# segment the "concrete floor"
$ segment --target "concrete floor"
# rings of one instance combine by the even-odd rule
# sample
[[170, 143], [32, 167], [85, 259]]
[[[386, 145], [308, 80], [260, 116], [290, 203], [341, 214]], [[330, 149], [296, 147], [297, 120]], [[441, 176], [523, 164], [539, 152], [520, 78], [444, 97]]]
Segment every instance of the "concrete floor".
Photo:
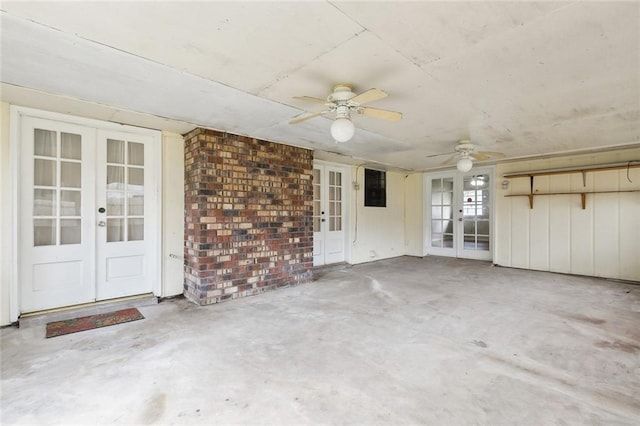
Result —
[[45, 340], [43, 326], [25, 329], [7, 328], [1, 330], [2, 358], [2, 424], [373, 424], [640, 424], [640, 286], [603, 280], [493, 267], [489, 263], [431, 257], [423, 259], [405, 257], [319, 273], [315, 283], [201, 308], [180, 299], [140, 308], [145, 320]]

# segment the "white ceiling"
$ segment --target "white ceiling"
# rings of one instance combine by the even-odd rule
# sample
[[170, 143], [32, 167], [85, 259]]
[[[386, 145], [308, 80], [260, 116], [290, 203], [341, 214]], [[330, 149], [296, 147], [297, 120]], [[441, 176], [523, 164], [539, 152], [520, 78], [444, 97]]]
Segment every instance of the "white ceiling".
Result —
[[[430, 155], [451, 151], [457, 139], [470, 138], [484, 150], [501, 151], [511, 158], [640, 145], [640, 2], [390, 2], [1, 2], [1, 62], [2, 100], [18, 104], [178, 132], [202, 126], [354, 157], [359, 160], [413, 170], [436, 169], [447, 156], [426, 158]], [[400, 122], [388, 122], [355, 115], [356, 135], [348, 143], [336, 144], [329, 135], [330, 118], [319, 117], [294, 126], [287, 121], [305, 110], [316, 111], [323, 106], [292, 99], [301, 95], [325, 98], [335, 82], [354, 83], [356, 93], [375, 86], [388, 92], [390, 97], [370, 105], [405, 113]]]

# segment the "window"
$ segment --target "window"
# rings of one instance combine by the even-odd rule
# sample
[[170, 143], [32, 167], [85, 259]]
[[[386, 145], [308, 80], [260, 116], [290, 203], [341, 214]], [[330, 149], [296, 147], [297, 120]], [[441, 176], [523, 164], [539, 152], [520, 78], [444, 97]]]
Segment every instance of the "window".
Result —
[[386, 172], [375, 170], [365, 169], [365, 206], [376, 207], [386, 207]]

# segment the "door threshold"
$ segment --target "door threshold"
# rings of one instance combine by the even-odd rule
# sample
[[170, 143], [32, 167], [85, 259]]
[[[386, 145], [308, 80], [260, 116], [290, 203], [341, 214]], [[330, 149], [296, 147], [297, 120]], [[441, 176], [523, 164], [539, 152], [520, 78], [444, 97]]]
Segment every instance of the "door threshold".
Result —
[[18, 322], [19, 328], [25, 328], [36, 327], [54, 321], [61, 321], [86, 316], [99, 314], [121, 309], [154, 305], [158, 303], [158, 298], [151, 293], [146, 294], [130, 296], [63, 307], [21, 314]]

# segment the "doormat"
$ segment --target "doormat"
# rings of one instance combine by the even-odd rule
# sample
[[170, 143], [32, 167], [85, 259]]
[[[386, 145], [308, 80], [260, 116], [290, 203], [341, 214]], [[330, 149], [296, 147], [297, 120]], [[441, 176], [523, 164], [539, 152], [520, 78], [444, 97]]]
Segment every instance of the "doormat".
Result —
[[46, 327], [46, 338], [54, 337], [67, 334], [103, 327], [144, 319], [144, 316], [135, 308], [129, 308], [113, 312], [88, 316], [67, 320], [48, 323]]

